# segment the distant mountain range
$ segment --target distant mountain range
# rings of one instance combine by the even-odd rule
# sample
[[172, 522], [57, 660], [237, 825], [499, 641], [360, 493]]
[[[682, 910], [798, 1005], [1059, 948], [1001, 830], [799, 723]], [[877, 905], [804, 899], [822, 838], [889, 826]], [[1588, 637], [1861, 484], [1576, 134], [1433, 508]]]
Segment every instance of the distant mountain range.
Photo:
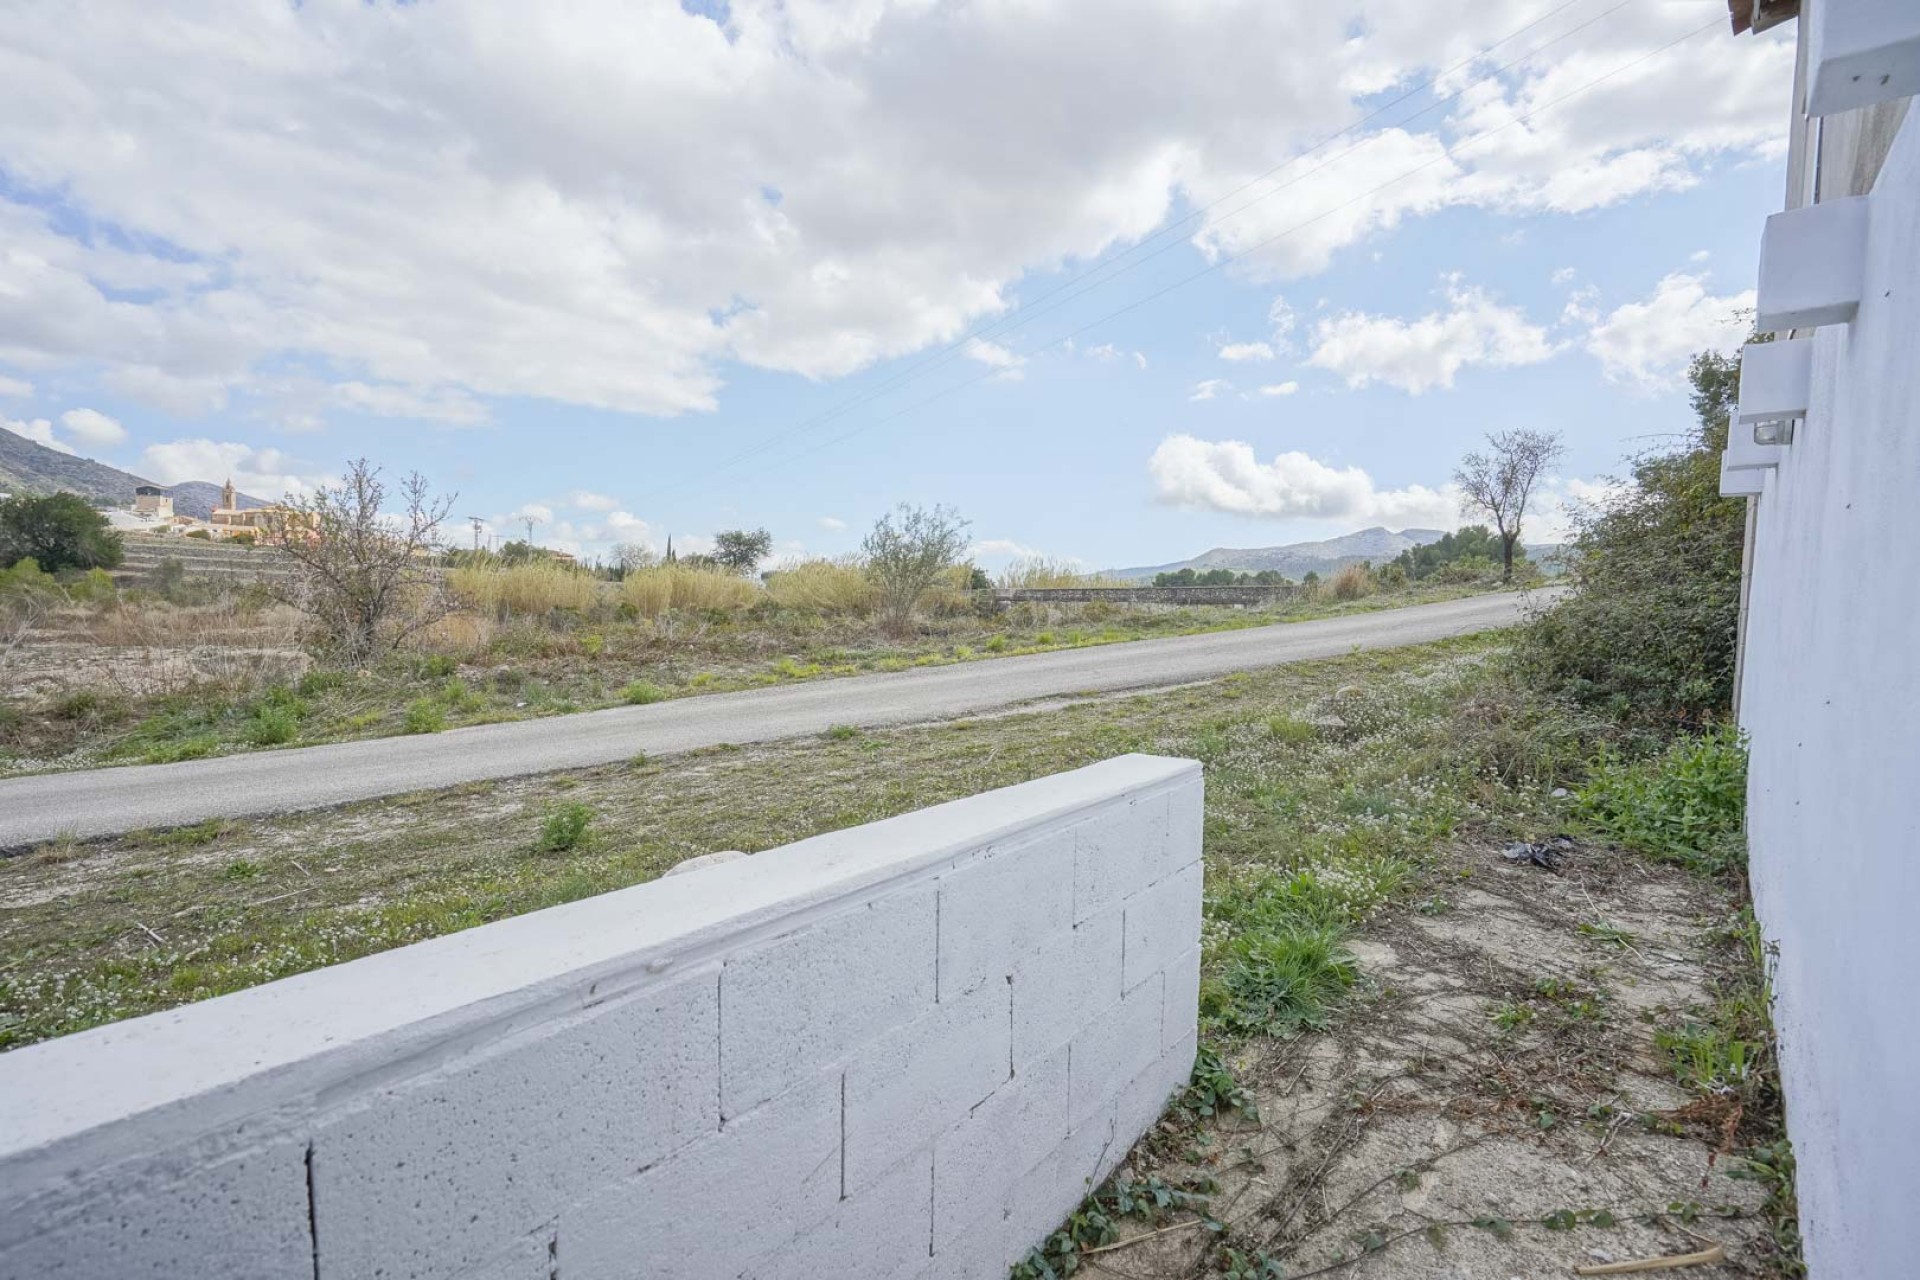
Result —
[[1296, 581], [1310, 571], [1325, 577], [1350, 564], [1368, 560], [1379, 566], [1409, 548], [1440, 540], [1445, 531], [1428, 529], [1408, 529], [1395, 532], [1379, 526], [1331, 539], [1258, 548], [1215, 548], [1191, 559], [1167, 564], [1108, 570], [1104, 576], [1149, 582], [1156, 574], [1190, 568], [1198, 572], [1222, 568], [1240, 572], [1276, 571]]
[[[4, 429], [0, 429], [0, 492], [41, 494], [70, 491], [100, 505], [130, 506], [136, 485], [156, 483], [108, 465], [44, 446]], [[222, 485], [204, 481], [191, 481], [162, 487], [172, 494], [175, 512], [205, 520], [220, 500]], [[235, 495], [241, 508], [257, 508], [271, 504], [246, 494]]]

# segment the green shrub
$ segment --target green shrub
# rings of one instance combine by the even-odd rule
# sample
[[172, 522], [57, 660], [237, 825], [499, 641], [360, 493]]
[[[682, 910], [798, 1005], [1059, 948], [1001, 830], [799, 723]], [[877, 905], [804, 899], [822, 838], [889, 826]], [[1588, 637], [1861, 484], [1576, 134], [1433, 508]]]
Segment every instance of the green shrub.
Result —
[[447, 727], [447, 718], [443, 706], [432, 698], [419, 698], [409, 703], [405, 711], [403, 722], [404, 731], [409, 734], [426, 734], [440, 732]]
[[1237, 1034], [1283, 1035], [1325, 1026], [1332, 1004], [1356, 979], [1356, 965], [1340, 948], [1338, 930], [1302, 926], [1273, 932], [1244, 934], [1230, 943], [1228, 960], [1219, 977], [1210, 980], [1202, 991], [1201, 1012], [1213, 1025]]
[[25, 559], [33, 559], [41, 570], [56, 574], [67, 569], [117, 568], [124, 556], [121, 537], [111, 529], [105, 517], [76, 494], [59, 493], [47, 496], [21, 496], [0, 500], [0, 566], [11, 566]]
[[543, 821], [537, 847], [541, 852], [552, 853], [572, 851], [583, 846], [589, 839], [588, 829], [594, 817], [592, 807], [580, 802], [571, 802], [548, 809]]
[[1723, 871], [1740, 858], [1738, 839], [1744, 812], [1747, 754], [1737, 727], [1725, 726], [1710, 733], [1677, 741], [1656, 757], [1639, 761], [1603, 760], [1577, 796], [1581, 809], [1613, 837], [1641, 851], [1707, 871]]
[[1521, 670], [1537, 685], [1604, 709], [1621, 721], [1665, 728], [1703, 726], [1728, 709], [1732, 699], [1745, 511], [1745, 501], [1719, 494], [1719, 464], [1738, 387], [1739, 360], [1704, 352], [1690, 369], [1698, 427], [1683, 448], [1642, 457], [1632, 464], [1633, 485], [1595, 511], [1578, 516], [1567, 559], [1573, 592], [1523, 630], [1515, 652]]
[[637, 680], [624, 687], [621, 692], [622, 701], [629, 705], [646, 705], [667, 699], [669, 695], [667, 690], [649, 681]]
[[291, 710], [284, 707], [260, 706], [248, 722], [246, 733], [248, 741], [257, 746], [284, 745], [297, 737], [299, 729], [299, 719]]

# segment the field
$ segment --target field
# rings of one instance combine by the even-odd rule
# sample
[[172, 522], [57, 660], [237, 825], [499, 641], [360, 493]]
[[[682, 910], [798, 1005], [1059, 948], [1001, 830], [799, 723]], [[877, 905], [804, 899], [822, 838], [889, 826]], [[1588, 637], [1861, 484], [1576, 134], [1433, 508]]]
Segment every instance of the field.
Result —
[[454, 609], [405, 648], [358, 666], [321, 662], [307, 651], [301, 615], [248, 586], [189, 578], [166, 586], [72, 593], [57, 600], [9, 654], [0, 648], [0, 776], [119, 763], [159, 763], [242, 751], [447, 728], [784, 683], [1281, 622], [1451, 598], [1489, 588], [1485, 582], [1346, 592], [1329, 588], [1265, 608], [1020, 604], [998, 614], [972, 594], [948, 586], [932, 593], [907, 632], [882, 627], [863, 576], [846, 566], [818, 562], [759, 583], [719, 574], [654, 569], [612, 583], [543, 563], [507, 571], [451, 570], [445, 580]]

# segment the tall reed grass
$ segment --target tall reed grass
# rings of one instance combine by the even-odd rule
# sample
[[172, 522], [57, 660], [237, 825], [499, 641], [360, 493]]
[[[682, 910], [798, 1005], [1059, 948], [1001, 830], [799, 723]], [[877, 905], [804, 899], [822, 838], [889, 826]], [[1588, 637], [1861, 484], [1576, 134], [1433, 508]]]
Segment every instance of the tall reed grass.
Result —
[[586, 612], [599, 600], [600, 584], [592, 575], [547, 559], [505, 566], [464, 567], [447, 570], [447, 587], [468, 606], [490, 614], [541, 615], [558, 608]]
[[769, 599], [780, 608], [834, 615], [863, 616], [871, 613], [877, 605], [877, 593], [863, 566], [849, 558], [841, 560], [814, 559], [776, 570], [767, 576], [766, 590]]
[[619, 584], [620, 598], [643, 616], [657, 617], [671, 610], [730, 610], [747, 608], [760, 597], [760, 588], [751, 580], [724, 573], [665, 565], [633, 571]]
[[1000, 587], [1033, 589], [1087, 587], [1119, 587], [1133, 585], [1124, 580], [1084, 572], [1076, 562], [1041, 556], [1032, 556], [1012, 561], [998, 576], [997, 583]]

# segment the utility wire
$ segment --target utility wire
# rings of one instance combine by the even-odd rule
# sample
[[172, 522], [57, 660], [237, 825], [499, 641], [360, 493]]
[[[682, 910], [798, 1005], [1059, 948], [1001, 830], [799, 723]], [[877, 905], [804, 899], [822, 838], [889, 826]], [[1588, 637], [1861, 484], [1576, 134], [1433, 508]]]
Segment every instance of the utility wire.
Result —
[[[1194, 209], [1125, 250], [1047, 289], [1016, 309], [975, 324], [966, 333], [846, 400], [751, 444], [695, 475], [641, 495], [645, 500], [715, 475], [779, 442], [847, 414], [964, 355], [988, 336], [1003, 336], [1112, 281], [1185, 242], [1179, 238], [1193, 222], [1367, 124], [1583, 1], [1568, 1], [1425, 80], [1351, 124], [1291, 156], [1206, 205]], [[1479, 76], [1446, 97], [1422, 107], [1397, 123], [1403, 124], [1449, 105], [1478, 85], [1498, 77], [1638, 0], [1624, 0], [1510, 61]], [[1229, 211], [1215, 221], [1222, 222], [1312, 176], [1379, 138], [1373, 133], [1288, 182], [1263, 193]], [[1135, 258], [1151, 245], [1173, 239], [1152, 252]], [[1047, 306], [1040, 305], [1071, 289], [1073, 293]]]
[[[1101, 316], [1023, 354], [1031, 356], [1061, 345], [1221, 269], [1234, 264], [1341, 210], [1365, 200], [1519, 124], [1528, 123], [1540, 115], [1720, 25], [1717, 18], [1595, 78], [1492, 129], [1443, 149], [1439, 154], [1362, 193], [1290, 227]], [[895, 420], [996, 375], [1000, 370], [990, 369], [879, 418], [772, 461], [787, 464]]]

